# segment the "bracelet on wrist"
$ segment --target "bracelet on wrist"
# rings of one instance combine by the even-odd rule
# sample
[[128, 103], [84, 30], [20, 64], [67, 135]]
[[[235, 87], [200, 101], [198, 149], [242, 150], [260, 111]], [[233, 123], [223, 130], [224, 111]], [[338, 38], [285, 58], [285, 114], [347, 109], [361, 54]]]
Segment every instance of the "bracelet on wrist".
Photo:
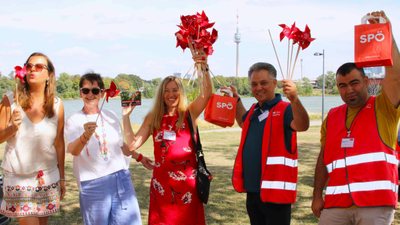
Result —
[[140, 162], [143, 158], [143, 156], [140, 152], [138, 156], [136, 159], [137, 162]]

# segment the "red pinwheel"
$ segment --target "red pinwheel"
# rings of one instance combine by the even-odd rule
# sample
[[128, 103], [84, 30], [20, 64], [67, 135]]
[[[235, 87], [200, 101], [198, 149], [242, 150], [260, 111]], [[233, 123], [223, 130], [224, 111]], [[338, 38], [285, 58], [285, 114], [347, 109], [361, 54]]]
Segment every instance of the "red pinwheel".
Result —
[[315, 40], [315, 38], [312, 38], [311, 35], [310, 30], [307, 24], [304, 31], [305, 32], [301, 32], [300, 30], [301, 34], [299, 40], [299, 45], [302, 49], [303, 50], [307, 48], [310, 44], [311, 42]]
[[14, 67], [15, 71], [15, 78], [18, 78], [19, 79], [21, 83], [25, 83], [24, 76], [25, 78], [26, 73], [26, 69], [25, 65], [24, 67], [18, 66], [16, 66]]
[[105, 90], [106, 94], [106, 99], [107, 103], [108, 101], [109, 96], [111, 98], [117, 96], [120, 92], [120, 90], [118, 90], [114, 82], [112, 81], [111, 80], [110, 87], [110, 88]]
[[295, 21], [291, 27], [289, 27], [285, 24], [280, 24], [279, 26], [283, 28], [282, 32], [280, 34], [280, 41], [282, 41], [286, 36], [289, 39], [293, 39], [294, 35], [298, 30], [299, 32], [299, 30], [295, 25]]

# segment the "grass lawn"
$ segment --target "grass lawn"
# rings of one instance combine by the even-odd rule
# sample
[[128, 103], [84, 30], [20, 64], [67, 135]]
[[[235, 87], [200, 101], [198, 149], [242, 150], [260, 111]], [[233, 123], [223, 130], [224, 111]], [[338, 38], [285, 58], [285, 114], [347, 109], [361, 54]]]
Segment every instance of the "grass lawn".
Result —
[[[214, 180], [212, 181], [211, 192], [208, 205], [205, 207], [206, 213], [207, 224], [249, 224], [248, 218], [245, 205], [245, 194], [237, 193], [233, 190], [231, 183], [231, 175], [234, 159], [240, 139], [240, 129], [236, 128], [232, 129], [222, 129], [204, 122], [200, 122], [200, 130], [205, 156], [209, 169], [213, 174]], [[293, 205], [292, 220], [292, 225], [309, 224], [316, 224], [317, 220], [313, 215], [310, 208], [311, 203], [314, 168], [319, 150], [319, 126], [312, 126], [308, 131], [298, 134], [299, 161], [299, 168], [298, 193], [297, 202]], [[72, 174], [72, 156], [67, 153], [66, 162], [67, 197], [62, 201], [61, 212], [55, 215], [50, 217], [49, 224], [83, 224], [80, 216], [78, 191], [75, 179]], [[131, 169], [133, 180], [138, 197], [142, 215], [143, 224], [147, 224], [149, 193], [149, 187], [151, 171], [145, 170], [141, 165], [132, 160]], [[151, 139], [139, 150], [147, 156], [152, 156], [152, 143]], [[396, 213], [395, 220], [395, 224], [400, 224], [400, 217]], [[4, 145], [0, 145], [0, 157], [2, 158]], [[15, 221], [10, 224], [16, 224]]]

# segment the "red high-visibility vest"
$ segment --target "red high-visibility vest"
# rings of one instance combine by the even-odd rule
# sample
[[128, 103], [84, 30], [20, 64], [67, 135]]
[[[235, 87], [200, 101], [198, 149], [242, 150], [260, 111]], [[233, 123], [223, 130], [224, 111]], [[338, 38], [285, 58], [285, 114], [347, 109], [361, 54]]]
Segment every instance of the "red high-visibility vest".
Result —
[[[292, 131], [292, 148], [290, 154], [286, 147], [284, 137], [284, 114], [289, 103], [281, 101], [270, 109], [264, 128], [262, 146], [262, 165], [260, 189], [260, 194], [262, 202], [268, 202], [284, 204], [294, 203], [296, 200], [296, 195], [297, 173], [298, 169], [297, 164], [297, 143], [296, 132]], [[250, 109], [248, 114], [243, 124], [241, 139], [233, 170], [232, 181], [234, 188], [237, 192], [245, 192], [243, 176], [243, 166], [242, 162], [243, 148], [248, 132], [251, 117], [254, 112], [255, 104]]]
[[[397, 167], [398, 163], [397, 154], [395, 150], [383, 143], [378, 131], [375, 107], [375, 97], [370, 97], [365, 105], [358, 113], [354, 119], [349, 130], [346, 128], [347, 104], [332, 109], [328, 114], [327, 123], [326, 140], [324, 154], [324, 163], [328, 171], [329, 179], [325, 194], [325, 208], [340, 207], [349, 207], [353, 205], [362, 207], [377, 206], [387, 206], [396, 207], [397, 201], [398, 176]], [[353, 138], [353, 146], [343, 147], [344, 142], [350, 143], [352, 139]]]

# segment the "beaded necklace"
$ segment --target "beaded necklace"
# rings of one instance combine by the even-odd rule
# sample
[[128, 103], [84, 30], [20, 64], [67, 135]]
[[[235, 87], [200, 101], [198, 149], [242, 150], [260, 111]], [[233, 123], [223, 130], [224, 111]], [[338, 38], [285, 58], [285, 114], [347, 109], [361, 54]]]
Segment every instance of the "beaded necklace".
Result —
[[[96, 139], [98, 143], [100, 154], [101, 157], [106, 161], [109, 159], [108, 152], [106, 137], [105, 127], [104, 123], [104, 119], [100, 110], [99, 115], [101, 122], [102, 134], [101, 138], [100, 136], [95, 130], [94, 136]], [[90, 157], [89, 151], [88, 148], [88, 142], [85, 146], [85, 149], [88, 156]], [[88, 122], [89, 122], [87, 115], [84, 111], [83, 108], [82, 110], [84, 113]]]

